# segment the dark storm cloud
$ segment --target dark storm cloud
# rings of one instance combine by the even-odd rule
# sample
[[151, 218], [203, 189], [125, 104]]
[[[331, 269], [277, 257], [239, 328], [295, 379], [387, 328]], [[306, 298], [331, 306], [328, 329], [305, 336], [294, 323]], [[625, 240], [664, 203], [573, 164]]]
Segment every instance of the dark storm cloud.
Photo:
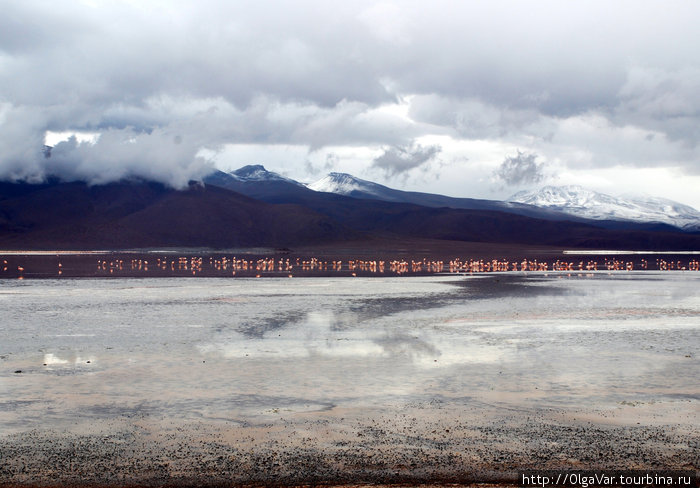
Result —
[[409, 171], [422, 165], [433, 159], [441, 151], [441, 147], [437, 145], [423, 146], [417, 144], [404, 147], [391, 147], [385, 150], [383, 154], [373, 160], [372, 166], [384, 170], [390, 176], [394, 176]]
[[507, 156], [503, 162], [495, 173], [497, 177], [510, 186], [516, 186], [537, 183], [544, 179], [543, 169], [544, 163], [537, 163], [537, 154], [529, 154], [518, 151], [516, 156]]
[[[516, 146], [524, 137], [557, 151], [557, 143], [574, 152], [578, 146], [601, 156], [590, 159], [610, 164], [666, 165], [698, 170], [697, 144], [700, 124], [700, 36], [694, 22], [700, 14], [700, 3], [679, 1], [668, 6], [653, 2], [539, 2], [536, 9], [526, 2], [421, 2], [328, 1], [270, 2], [234, 1], [131, 2], [114, 0], [70, 0], [56, 4], [29, 0], [3, 3], [0, 19], [0, 178], [36, 179], [52, 173], [98, 181], [132, 174], [160, 178], [176, 186], [211, 166], [198, 155], [201, 148], [215, 152], [228, 143], [295, 144], [315, 149], [336, 145], [392, 148], [371, 164], [393, 175], [419, 166], [437, 153], [435, 147], [417, 148], [410, 144], [424, 135], [449, 135], [457, 139], [495, 140]], [[95, 145], [69, 141], [49, 159], [43, 158], [41, 148], [46, 131], [101, 132]], [[591, 126], [581, 142], [570, 128], [578, 117], [605, 122]], [[645, 134], [611, 142], [604, 137], [613, 130], [631, 128]], [[403, 104], [408, 107], [408, 118], [385, 108]], [[170, 147], [178, 134], [183, 144]], [[642, 152], [638, 139], [649, 143]], [[649, 132], [660, 135], [647, 141]]]
[[[24, 75], [24, 83], [2, 78], [3, 93], [19, 103], [75, 101], [108, 106], [118, 103], [137, 106], [146, 98], [162, 93], [183, 94], [193, 97], [222, 97], [242, 108], [260, 94], [271, 94], [283, 100], [309, 100], [321, 106], [332, 106], [344, 99], [375, 103], [392, 99], [365, 58], [366, 52], [351, 52], [365, 49], [352, 39], [352, 16], [340, 17], [322, 4], [301, 1], [292, 8], [284, 5], [261, 5], [251, 2], [210, 2], [148, 2], [141, 6], [128, 2], [95, 2], [95, 6], [77, 1], [61, 3], [60, 8], [38, 2], [16, 2], [4, 8], [0, 32], [7, 32], [0, 40], [0, 50], [18, 56], [13, 59], [15, 74]], [[317, 26], [315, 17], [328, 23], [328, 29]], [[25, 43], [33, 47], [20, 49]]]

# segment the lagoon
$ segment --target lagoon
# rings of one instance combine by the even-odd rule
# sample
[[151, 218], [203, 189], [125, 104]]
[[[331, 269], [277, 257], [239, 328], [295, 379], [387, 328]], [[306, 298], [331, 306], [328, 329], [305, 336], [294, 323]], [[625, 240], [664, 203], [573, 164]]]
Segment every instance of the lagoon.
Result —
[[[0, 399], [0, 481], [125, 482], [177, 483], [195, 480], [257, 482], [500, 480], [529, 467], [687, 468], [698, 460], [700, 413], [700, 277], [694, 272], [509, 273], [373, 278], [220, 279], [142, 278], [5, 281], [0, 289]], [[56, 454], [47, 465], [47, 451]]]

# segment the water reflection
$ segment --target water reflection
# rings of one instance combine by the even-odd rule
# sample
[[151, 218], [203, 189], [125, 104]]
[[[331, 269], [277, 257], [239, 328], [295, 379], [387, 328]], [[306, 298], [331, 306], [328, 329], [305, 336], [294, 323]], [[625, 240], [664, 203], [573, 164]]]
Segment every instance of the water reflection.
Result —
[[62, 367], [81, 367], [95, 364], [96, 360], [95, 356], [82, 357], [78, 355], [73, 355], [68, 359], [64, 359], [56, 354], [52, 353], [45, 353], [43, 359], [43, 365], [49, 370]]
[[398, 332], [392, 334], [388, 333], [374, 341], [383, 348], [384, 354], [391, 357], [398, 357], [402, 356], [412, 358], [420, 358], [425, 357], [436, 358], [440, 356], [441, 352], [432, 344], [427, 340], [419, 337]]

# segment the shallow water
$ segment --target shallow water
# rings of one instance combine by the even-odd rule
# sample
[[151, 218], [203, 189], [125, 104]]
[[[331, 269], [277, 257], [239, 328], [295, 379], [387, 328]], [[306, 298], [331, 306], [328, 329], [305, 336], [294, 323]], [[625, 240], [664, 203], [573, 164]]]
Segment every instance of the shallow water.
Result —
[[[5, 282], [0, 290], [1, 327], [0, 364], [0, 432], [9, 433], [41, 428], [72, 428], [83, 423], [131, 416], [250, 423], [280, 416], [347, 408], [399, 407], [429, 401], [472, 406], [494, 406], [524, 412], [553, 408], [560, 412], [616, 410], [629, 405], [652, 405], [655, 422], [698, 422], [700, 362], [700, 277], [693, 273], [613, 273], [419, 277], [375, 279], [84, 279]], [[682, 403], [680, 417], [664, 408]]]

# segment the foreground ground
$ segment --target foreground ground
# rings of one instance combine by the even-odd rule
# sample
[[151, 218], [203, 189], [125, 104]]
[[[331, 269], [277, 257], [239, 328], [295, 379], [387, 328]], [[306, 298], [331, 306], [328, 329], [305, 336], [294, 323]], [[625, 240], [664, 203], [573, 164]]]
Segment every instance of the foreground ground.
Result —
[[[182, 423], [165, 418], [154, 419], [145, 414], [123, 417], [81, 432], [36, 430], [6, 437], [0, 445], [0, 479], [10, 483], [129, 485], [226, 485], [232, 483], [250, 484], [449, 483], [491, 482], [516, 483], [518, 471], [525, 469], [698, 469], [699, 431], [688, 426], [690, 412], [678, 407], [673, 415], [686, 416], [678, 426], [654, 425], [655, 410], [642, 408], [642, 412], [607, 419], [591, 412], [581, 412], [577, 418], [564, 417], [558, 412], [510, 412], [494, 407], [443, 406], [438, 399], [428, 404], [409, 405], [399, 410], [330, 410], [305, 414], [271, 413], [266, 423], [245, 425], [231, 423], [191, 422]], [[643, 426], [635, 420], [647, 420]]]

